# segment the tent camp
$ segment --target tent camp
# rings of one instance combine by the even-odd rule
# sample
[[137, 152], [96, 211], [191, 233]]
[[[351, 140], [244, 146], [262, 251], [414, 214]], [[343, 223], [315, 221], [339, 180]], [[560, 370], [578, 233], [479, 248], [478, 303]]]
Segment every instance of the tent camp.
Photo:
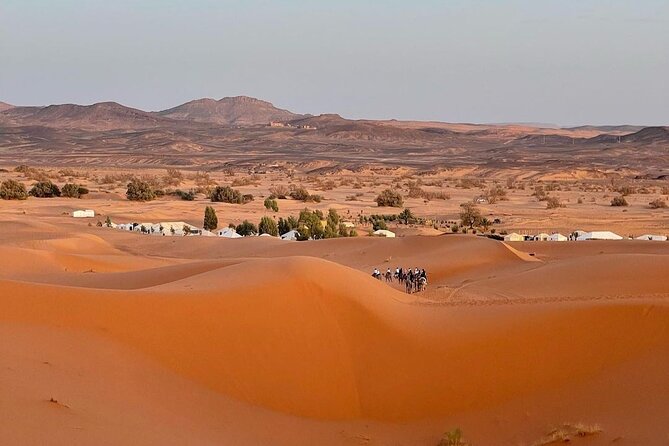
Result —
[[553, 233], [555, 234], [551, 234], [549, 238], [549, 241], [567, 241], [568, 239], [568, 237], [567, 237], [562, 234], [558, 233]]
[[220, 237], [235, 239], [238, 238], [242, 238], [242, 236], [236, 232], [237, 231], [233, 228], [228, 227], [220, 230], [216, 234]]
[[380, 229], [378, 230], [373, 232], [373, 235], [376, 236], [390, 238], [394, 238], [397, 236], [392, 231]]
[[658, 235], [646, 234], [635, 238], [637, 239], [634, 240], [638, 240], [659, 241], [666, 241], [668, 240], [667, 236]]
[[76, 210], [72, 212], [72, 217], [77, 218], [91, 218], [95, 217], [95, 212], [92, 210]]
[[504, 236], [504, 241], [513, 242], [522, 241], [526, 240], [524, 236], [516, 233], [512, 233]]
[[297, 240], [300, 235], [298, 231], [296, 230], [292, 230], [285, 233], [280, 236], [281, 240], [293, 241]]
[[578, 241], [595, 240], [622, 240], [622, 237], [610, 231], [594, 231], [580, 234], [577, 238]]

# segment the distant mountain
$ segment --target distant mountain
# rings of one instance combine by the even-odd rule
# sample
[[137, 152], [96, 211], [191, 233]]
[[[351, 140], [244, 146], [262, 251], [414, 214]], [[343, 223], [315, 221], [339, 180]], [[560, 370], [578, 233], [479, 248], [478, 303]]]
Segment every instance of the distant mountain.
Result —
[[14, 108], [14, 106], [3, 102], [0, 102], [0, 112]]
[[206, 98], [191, 101], [173, 108], [155, 113], [156, 115], [172, 119], [224, 125], [248, 126], [257, 125], [265, 125], [272, 121], [287, 121], [304, 117], [276, 107], [269, 102], [245, 96], [228, 97], [217, 100]]
[[42, 107], [14, 107], [0, 112], [0, 123], [25, 126], [42, 126], [60, 128], [71, 128], [91, 130], [132, 129], [153, 128], [165, 123], [163, 119], [146, 112], [124, 106], [114, 102], [104, 102], [86, 106], [71, 104], [53, 105]]
[[568, 127], [564, 128], [565, 130], [582, 131], [597, 131], [605, 133], [630, 133], [637, 132], [643, 129], [643, 126], [627, 125], [604, 125], [600, 126], [588, 125], [581, 126], [573, 127]]

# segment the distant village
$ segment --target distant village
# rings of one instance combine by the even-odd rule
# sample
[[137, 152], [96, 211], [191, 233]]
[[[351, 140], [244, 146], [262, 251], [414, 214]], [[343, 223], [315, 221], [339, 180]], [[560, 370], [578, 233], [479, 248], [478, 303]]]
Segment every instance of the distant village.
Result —
[[[290, 241], [300, 240], [300, 233], [296, 230], [290, 230], [276, 237], [269, 234], [251, 234], [245, 235], [239, 234], [235, 228], [228, 227], [212, 232], [181, 221], [152, 223], [146, 222], [114, 223], [108, 218], [104, 224], [99, 221], [99, 225], [119, 230], [159, 236], [191, 236], [220, 237], [233, 239], [249, 236], [270, 237]], [[611, 231], [589, 231], [577, 230], [566, 235], [559, 233], [520, 234], [515, 232], [495, 237], [506, 242], [516, 242], [533, 241], [556, 242], [600, 240], [627, 240], [631, 239], [645, 241], [668, 241], [668, 236], [656, 234], [645, 234], [634, 238], [621, 236]], [[73, 218], [94, 218], [96, 213], [92, 210], [77, 210], [71, 213]], [[379, 229], [369, 234], [373, 236], [388, 238], [395, 238], [397, 234], [387, 229]], [[347, 228], [355, 228], [355, 224], [345, 220], [342, 224]]]

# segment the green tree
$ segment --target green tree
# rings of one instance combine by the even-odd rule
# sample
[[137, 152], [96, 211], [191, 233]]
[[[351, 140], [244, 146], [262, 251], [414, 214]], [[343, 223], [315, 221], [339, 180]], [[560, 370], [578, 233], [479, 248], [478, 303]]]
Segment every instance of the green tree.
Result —
[[398, 218], [400, 222], [406, 224], [404, 225], [414, 224], [417, 222], [417, 218], [413, 215], [410, 209], [406, 208], [399, 214], [398, 213]]
[[389, 189], [386, 189], [378, 195], [375, 201], [379, 207], [385, 206], [388, 207], [402, 207], [403, 203], [403, 198], [401, 194], [397, 191]]
[[241, 235], [244, 236], [249, 236], [257, 234], [258, 230], [256, 226], [252, 223], [247, 220], [244, 220], [243, 222], [236, 227], [236, 232]]
[[258, 234], [268, 234], [274, 236], [278, 236], [279, 232], [277, 222], [272, 219], [272, 218], [267, 216], [263, 216], [259, 224], [258, 229]]
[[126, 195], [128, 200], [135, 201], [151, 201], [155, 199], [156, 195], [151, 186], [146, 182], [137, 179], [133, 179], [132, 181], [128, 183]]
[[208, 231], [212, 231], [216, 229], [218, 225], [218, 220], [215, 209], [210, 206], [205, 207], [204, 219], [203, 228]]
[[267, 210], [271, 210], [278, 213], [279, 209], [278, 204], [276, 199], [274, 199], [267, 197], [264, 201], [264, 206]]
[[294, 216], [290, 216], [285, 219], [280, 217], [278, 221], [278, 228], [279, 234], [283, 235], [284, 234], [290, 231], [298, 228], [299, 224], [298, 220]]
[[4, 200], [26, 200], [28, 196], [27, 190], [23, 184], [13, 179], [8, 180], [4, 181], [0, 184], [0, 198]]
[[305, 208], [304, 210], [300, 212], [298, 222], [299, 224], [297, 229], [301, 236], [301, 239], [305, 240], [310, 239], [322, 239], [324, 236], [324, 231], [322, 223], [323, 217], [322, 212], [317, 210], [311, 211]]
[[460, 204], [461, 209], [460, 214], [460, 219], [463, 227], [467, 227], [472, 228], [480, 225], [482, 217], [481, 212], [475, 204], [470, 202]]

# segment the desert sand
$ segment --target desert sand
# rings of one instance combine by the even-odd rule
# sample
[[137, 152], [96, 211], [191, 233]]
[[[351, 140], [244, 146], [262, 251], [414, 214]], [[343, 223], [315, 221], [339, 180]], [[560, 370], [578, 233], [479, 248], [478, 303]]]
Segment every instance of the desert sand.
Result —
[[[0, 203], [0, 376], [0, 444], [107, 445], [129, 444], [344, 445], [437, 445], [446, 431], [459, 427], [471, 445], [521, 445], [550, 444], [547, 436], [556, 428], [589, 431], [592, 435], [571, 437], [574, 445], [665, 445], [669, 439], [669, 304], [669, 249], [665, 243], [633, 241], [507, 244], [471, 235], [408, 235], [391, 240], [366, 237], [290, 243], [261, 237], [233, 240], [187, 237], [153, 237], [96, 227], [62, 214], [73, 204], [66, 199], [32, 200]], [[369, 274], [373, 267], [423, 266], [431, 273], [428, 291], [407, 296], [397, 286], [376, 281]], [[126, 202], [108, 202], [116, 216], [131, 212]], [[171, 212], [165, 205], [146, 211], [153, 218]]]

